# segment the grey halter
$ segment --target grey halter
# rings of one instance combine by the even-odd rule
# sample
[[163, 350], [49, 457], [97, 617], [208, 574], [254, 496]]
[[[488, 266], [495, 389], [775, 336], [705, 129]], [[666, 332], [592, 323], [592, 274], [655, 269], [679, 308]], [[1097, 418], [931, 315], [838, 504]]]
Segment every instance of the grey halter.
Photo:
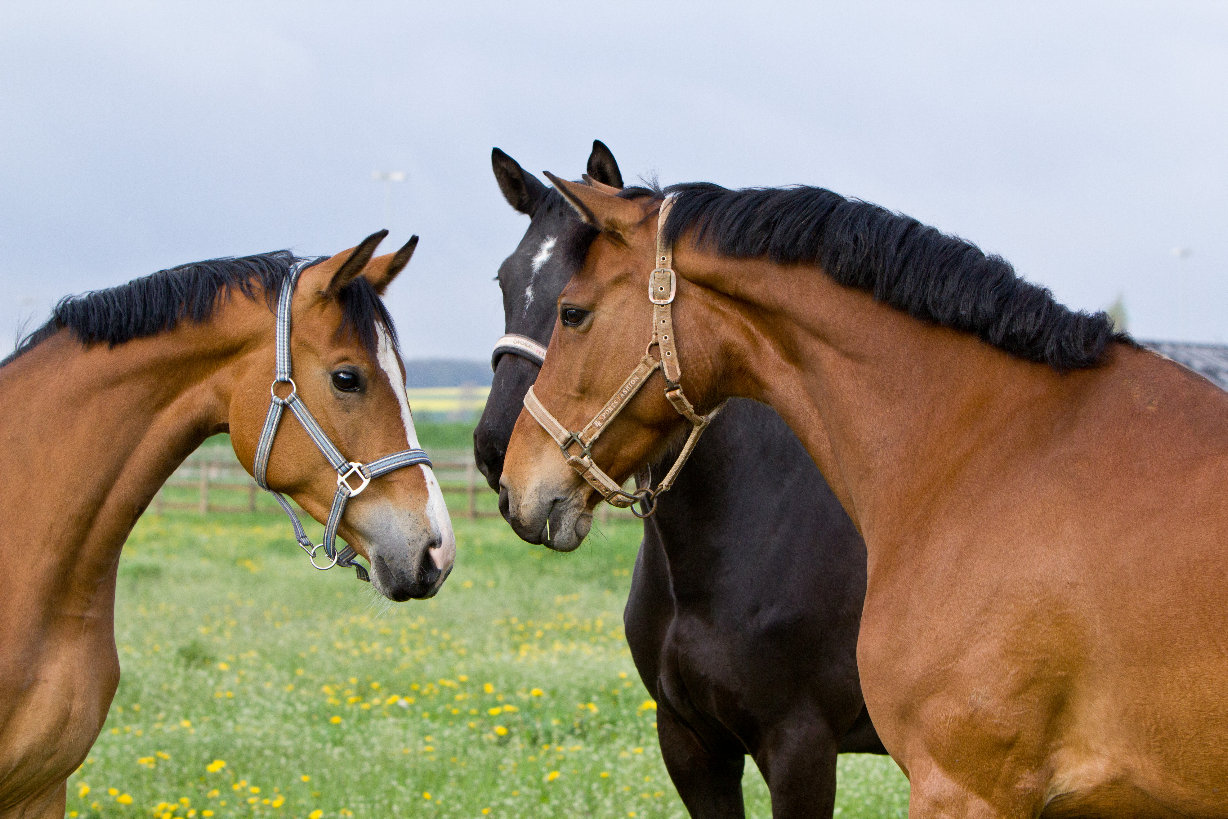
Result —
[[514, 354], [531, 361], [539, 367], [543, 364], [546, 352], [546, 347], [530, 337], [517, 334], [506, 334], [497, 341], [493, 351], [491, 363], [492, 371], [497, 367], [499, 359], [505, 354]]
[[[297, 262], [288, 273], [279, 295], [276, 324], [276, 362], [275, 377], [270, 389], [271, 403], [258, 443], [255, 458], [255, 479], [258, 485], [272, 494], [292, 521], [297, 541], [316, 569], [327, 570], [336, 565], [355, 568], [359, 579], [369, 581], [367, 570], [354, 560], [358, 553], [348, 544], [339, 553], [335, 547], [336, 532], [349, 499], [361, 493], [373, 479], [407, 466], [432, 464], [424, 450], [411, 448], [364, 464], [347, 460], [331, 441], [299, 397], [291, 373], [290, 334], [292, 297], [300, 272], [323, 259], [305, 259]], [[337, 488], [321, 544], [313, 545], [285, 495], [270, 488], [266, 479], [268, 462], [274, 440], [283, 412], [288, 407], [337, 473]], [[326, 565], [316, 564], [315, 556], [322, 547], [329, 561]], [[288, 385], [289, 393], [284, 399], [276, 391], [280, 384]]]

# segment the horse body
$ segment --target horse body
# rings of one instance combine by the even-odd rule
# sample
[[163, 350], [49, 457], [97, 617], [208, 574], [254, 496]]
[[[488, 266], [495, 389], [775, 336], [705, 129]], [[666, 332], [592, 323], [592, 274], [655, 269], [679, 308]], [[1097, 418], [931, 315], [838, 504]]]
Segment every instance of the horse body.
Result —
[[[689, 811], [696, 816], [743, 816], [741, 782], [745, 755], [750, 753], [769, 785], [774, 816], [830, 816], [834, 802], [837, 751], [884, 753], [862, 704], [855, 661], [855, 640], [864, 589], [865, 552], [860, 537], [798, 441], [778, 415], [759, 403], [735, 401], [715, 420], [654, 516], [646, 520], [624, 616], [625, 632], [637, 670], [658, 705], [658, 734], [668, 771]], [[553, 328], [556, 298], [583, 258], [578, 219], [564, 201], [496, 149], [495, 172], [509, 204], [533, 218], [518, 248], [500, 267], [507, 331], [547, 342]], [[537, 376], [537, 366], [517, 355], [498, 357], [491, 394], [475, 433], [475, 458], [494, 487], [502, 471], [504, 451], [524, 395]], [[621, 185], [621, 175], [604, 145], [596, 142], [588, 171], [600, 183]], [[663, 474], [664, 467], [654, 463], [651, 474]]]
[[[869, 573], [857, 655], [867, 707], [885, 744], [911, 780], [910, 812], [918, 816], [1228, 815], [1228, 642], [1228, 510], [1221, 495], [1228, 470], [1228, 395], [1173, 363], [1121, 341], [1096, 352], [1094, 317], [1069, 316], [1033, 292], [1020, 293], [1045, 318], [1031, 327], [1063, 326], [1030, 361], [1020, 351], [1033, 341], [1017, 326], [989, 345], [962, 321], [982, 308], [971, 301], [946, 324], [911, 314], [929, 307], [884, 304], [865, 285], [840, 282], [809, 264], [724, 253], [713, 237], [692, 231], [675, 246], [677, 343], [687, 393], [702, 412], [733, 394], [766, 400], [797, 432], [866, 538]], [[557, 182], [603, 232], [560, 300], [587, 314], [576, 332], [556, 332], [537, 390], [572, 421], [604, 400], [640, 351], [624, 350], [635, 327], [618, 334], [605, 309], [644, 282], [654, 252], [656, 203], [616, 201], [578, 185]], [[543, 491], [573, 506], [592, 499], [527, 413], [513, 434], [504, 475], [512, 517], [532, 518]], [[635, 402], [610, 431], [623, 445], [594, 447], [594, 456], [617, 478], [634, 470], [672, 411], [660, 398]], [[562, 384], [574, 384], [573, 360], [599, 351], [609, 371], [560, 400]], [[875, 246], [864, 231], [848, 252], [903, 259], [902, 244]], [[996, 291], [982, 325], [1006, 315], [1007, 299]], [[877, 265], [892, 275], [914, 261]]]
[[[66, 779], [84, 759], [104, 722], [120, 673], [113, 628], [115, 587], [121, 546], [166, 477], [209, 435], [230, 430], [238, 457], [250, 470], [273, 375], [273, 317], [263, 300], [223, 293], [207, 321], [183, 321], [171, 329], [115, 344], [81, 343], [71, 330], [48, 326], [49, 333], [0, 365], [0, 413], [5, 419], [0, 456], [7, 476], [0, 504], [0, 557], [10, 569], [0, 581], [0, 614], [9, 625], [0, 641], [0, 816], [63, 816]], [[356, 251], [304, 275], [292, 336], [299, 387], [330, 435], [357, 458], [405, 447], [407, 432], [390, 385], [381, 386], [379, 371], [358, 343], [337, 337], [338, 307], [317, 294], [350, 258], [361, 271], [371, 254]], [[369, 557], [418, 577], [422, 562], [440, 561], [431, 581], [437, 589], [451, 563], [443, 542], [451, 540], [450, 523], [433, 514], [427, 472], [414, 469], [391, 477], [367, 499], [355, 498], [341, 532]], [[269, 469], [269, 482], [291, 494], [318, 517], [326, 516], [335, 481], [302, 429], [279, 432]], [[363, 397], [328, 395], [329, 372], [338, 362], [369, 379]], [[375, 572], [376, 583], [387, 595], [434, 593], [432, 588], [401, 587], [386, 570]]]

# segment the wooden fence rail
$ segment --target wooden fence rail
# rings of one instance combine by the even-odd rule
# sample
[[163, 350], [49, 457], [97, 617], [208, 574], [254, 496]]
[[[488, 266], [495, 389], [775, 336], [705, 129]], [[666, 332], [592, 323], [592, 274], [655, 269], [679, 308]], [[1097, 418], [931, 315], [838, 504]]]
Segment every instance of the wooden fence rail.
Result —
[[[166, 510], [194, 510], [205, 516], [211, 513], [281, 512], [276, 502], [261, 489], [233, 457], [219, 454], [210, 454], [189, 459], [167, 481], [154, 499], [152, 510], [159, 513]], [[433, 457], [434, 471], [443, 491], [451, 517], [470, 519], [499, 517], [497, 498], [476, 468], [472, 458], [462, 453], [448, 453], [440, 457]], [[628, 511], [614, 509], [603, 503], [597, 513], [602, 522], [613, 516], [630, 515]]]

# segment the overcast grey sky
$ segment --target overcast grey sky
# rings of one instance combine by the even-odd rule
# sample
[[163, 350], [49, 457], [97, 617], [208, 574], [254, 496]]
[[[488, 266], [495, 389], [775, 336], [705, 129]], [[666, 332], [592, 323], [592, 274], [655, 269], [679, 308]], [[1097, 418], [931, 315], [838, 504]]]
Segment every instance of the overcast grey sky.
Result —
[[[503, 203], [490, 170], [490, 148], [498, 145], [531, 170], [579, 176], [594, 137], [611, 146], [628, 180], [656, 174], [662, 183], [709, 180], [729, 186], [811, 184], [884, 204], [999, 253], [1070, 306], [1100, 310], [1122, 295], [1136, 336], [1228, 342], [1228, 2], [1221, 0], [989, 2], [649, 2], [589, 3], [346, 2], [5, 2], [0, 9], [0, 354], [9, 350], [21, 323], [41, 323], [59, 296], [108, 286], [178, 263], [289, 247], [305, 255], [335, 253], [385, 225], [393, 230], [387, 252], [419, 232], [418, 254], [388, 296], [408, 356], [484, 357], [502, 328], [500, 295], [492, 277], [523, 231], [526, 220]], [[385, 185], [370, 178], [376, 170], [404, 170], [409, 179], [391, 187], [391, 219], [385, 224]]]

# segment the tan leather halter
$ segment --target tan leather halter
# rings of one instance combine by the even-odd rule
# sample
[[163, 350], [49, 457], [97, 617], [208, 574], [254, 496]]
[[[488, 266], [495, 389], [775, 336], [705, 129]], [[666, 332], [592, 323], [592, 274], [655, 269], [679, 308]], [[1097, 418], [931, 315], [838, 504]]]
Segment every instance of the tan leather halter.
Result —
[[[676, 293], [676, 275], [672, 267], [672, 249], [663, 241], [663, 229], [674, 200], [672, 196], [664, 199], [659, 213], [656, 246], [656, 266], [650, 273], [649, 298], [653, 306], [653, 332], [644, 356], [622, 385], [585, 427], [576, 433], [568, 430], [543, 406], [531, 386], [524, 399], [524, 407], [559, 446], [567, 462], [613, 506], [624, 508], [642, 501], [645, 511], [632, 509], [638, 517], [648, 517], [656, 511], [656, 498], [670, 489], [678, 473], [691, 454], [701, 434], [719, 410], [700, 416], [683, 392], [672, 317], [672, 306]], [[628, 493], [592, 461], [591, 448], [608, 425], [634, 397], [659, 367], [665, 380], [665, 395], [675, 410], [692, 424], [692, 429], [676, 461], [656, 488], [644, 487]], [[659, 359], [652, 356], [654, 346], [659, 354]]]

